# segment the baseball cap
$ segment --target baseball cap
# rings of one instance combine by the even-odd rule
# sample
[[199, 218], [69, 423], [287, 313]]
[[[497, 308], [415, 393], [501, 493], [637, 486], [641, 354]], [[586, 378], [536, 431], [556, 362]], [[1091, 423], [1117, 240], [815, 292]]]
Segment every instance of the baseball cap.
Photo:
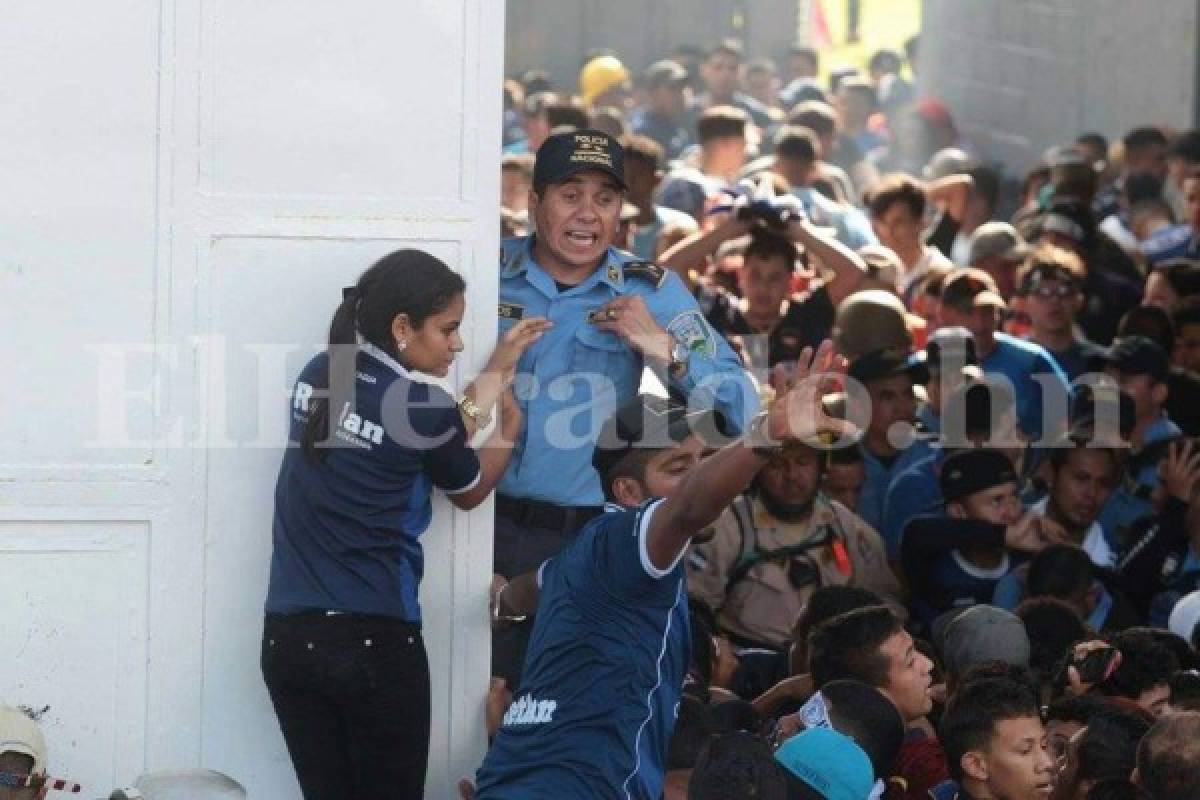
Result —
[[1105, 352], [1095, 357], [1091, 366], [1098, 367], [1111, 366], [1120, 372], [1129, 375], [1148, 375], [1158, 382], [1165, 382], [1170, 376], [1170, 361], [1165, 351], [1156, 341], [1144, 336], [1127, 336], [1119, 339]]
[[1003, 309], [1007, 307], [993, 279], [985, 271], [975, 268], [969, 267], [956, 270], [947, 275], [942, 285], [941, 300], [943, 305], [962, 310], [968, 310], [982, 306], [994, 306]]
[[1017, 666], [1028, 666], [1031, 648], [1027, 632], [1021, 619], [1011, 612], [989, 605], [975, 605], [957, 613], [941, 629], [941, 652], [947, 673], [962, 676], [971, 666], [988, 661], [998, 661]]
[[818, 727], [807, 730], [787, 740], [775, 753], [775, 760], [783, 767], [790, 784], [794, 779], [819, 792], [826, 800], [867, 800], [874, 786], [874, 772], [868, 756], [850, 737], [831, 729]]
[[630, 76], [628, 71], [618, 58], [610, 55], [602, 55], [588, 61], [581, 70], [579, 79], [581, 95], [587, 103], [591, 103], [601, 94], [628, 81]]
[[645, 69], [642, 75], [642, 81], [646, 88], [654, 88], [667, 85], [685, 84], [688, 78], [688, 74], [685, 68], [675, 61], [668, 59], [664, 59], [655, 62]]
[[1000, 257], [1007, 261], [1019, 261], [1024, 259], [1031, 250], [1030, 246], [1013, 226], [1007, 222], [994, 221], [978, 226], [971, 236], [969, 243], [968, 264], [975, 265], [987, 258]]
[[603, 172], [615, 179], [622, 189], [626, 188], [623, 163], [624, 149], [615, 138], [606, 132], [594, 129], [581, 129], [550, 134], [538, 149], [535, 161], [533, 183], [536, 188], [564, 181], [576, 173], [592, 170]]
[[1193, 639], [1197, 624], [1200, 620], [1200, 589], [1187, 594], [1178, 600], [1170, 613], [1168, 621], [1168, 629], [1190, 643]]
[[874, 350], [884, 348], [909, 349], [912, 345], [912, 334], [908, 325], [907, 311], [898, 297], [887, 291], [874, 289], [855, 292], [840, 304], [837, 310], [833, 331], [833, 339], [839, 353], [852, 360]]
[[923, 176], [926, 180], [937, 180], [948, 176], [967, 172], [977, 164], [976, 160], [962, 149], [955, 147], [947, 147], [936, 151], [922, 170]]
[[593, 452], [592, 465], [601, 476], [605, 476], [611, 467], [636, 448], [665, 449], [675, 446], [693, 434], [714, 443], [729, 432], [721, 415], [711, 410], [691, 410], [684, 404], [675, 399], [642, 393], [623, 406], [603, 424]]
[[44, 773], [46, 768], [46, 748], [44, 738], [37, 722], [20, 709], [5, 705], [0, 705], [0, 753], [11, 752], [23, 754], [31, 757], [34, 761], [31, 773], [38, 774]]
[[872, 351], [857, 358], [851, 362], [847, 371], [847, 375], [864, 384], [881, 378], [902, 374], [908, 374], [914, 383], [926, 383], [929, 379], [929, 373], [923, 360], [919, 354], [911, 354], [899, 348], [884, 348]]
[[1018, 483], [1018, 477], [1009, 458], [996, 449], [980, 448], [959, 451], [948, 456], [943, 463], [939, 478], [939, 482], [946, 502], [958, 501], [974, 493], [1007, 483]]

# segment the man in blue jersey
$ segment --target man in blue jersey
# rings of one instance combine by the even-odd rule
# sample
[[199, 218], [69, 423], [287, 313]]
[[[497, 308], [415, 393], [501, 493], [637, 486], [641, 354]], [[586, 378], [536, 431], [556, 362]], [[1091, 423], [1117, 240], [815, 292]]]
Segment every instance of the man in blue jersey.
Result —
[[1014, 386], [1019, 428], [1031, 440], [1055, 441], [1065, 433], [1069, 394], [1067, 378], [1060, 366], [1044, 347], [1031, 341], [1025, 341], [998, 331], [998, 316], [1006, 307], [994, 282], [988, 274], [979, 269], [965, 268], [949, 273], [943, 284], [939, 314], [941, 326], [962, 326], [972, 333], [982, 370], [986, 375], [1006, 378]]
[[849, 434], [849, 424], [826, 415], [820, 403], [821, 383], [815, 371], [838, 368], [827, 342], [813, 359], [806, 350], [780, 399], [752, 420], [748, 434], [702, 461], [705, 433], [711, 436], [718, 426], [711, 412], [690, 412], [680, 404], [643, 395], [606, 422], [592, 459], [603, 479], [609, 512], [590, 522], [560, 554], [497, 591], [496, 612], [508, 616], [538, 611], [522, 683], [478, 775], [478, 799], [521, 798], [640, 798], [656, 800], [661, 797], [666, 751], [674, 723], [690, 649], [685, 572], [680, 561], [693, 535], [707, 527], [747, 486], [785, 438], [813, 442], [820, 433]]

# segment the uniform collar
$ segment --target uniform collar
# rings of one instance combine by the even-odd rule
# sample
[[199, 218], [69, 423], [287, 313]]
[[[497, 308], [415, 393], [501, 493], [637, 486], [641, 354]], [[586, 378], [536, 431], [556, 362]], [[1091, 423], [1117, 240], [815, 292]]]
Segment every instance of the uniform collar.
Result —
[[[536, 233], [525, 237], [520, 246], [502, 251], [502, 277], [512, 277], [524, 272], [529, 273], [529, 282], [551, 295], [557, 293], [549, 291], [555, 286], [555, 281], [534, 258], [533, 249]], [[606, 249], [605, 254], [598, 268], [572, 289], [588, 289], [596, 283], [605, 283], [619, 293], [624, 287], [624, 276], [620, 252], [611, 246]]]

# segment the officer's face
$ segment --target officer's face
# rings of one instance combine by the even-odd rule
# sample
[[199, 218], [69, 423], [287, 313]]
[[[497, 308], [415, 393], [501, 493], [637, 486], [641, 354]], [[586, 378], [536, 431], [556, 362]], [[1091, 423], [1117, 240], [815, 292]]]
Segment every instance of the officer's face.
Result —
[[465, 311], [464, 295], [458, 294], [446, 308], [426, 318], [421, 326], [415, 328], [405, 325], [401, 334], [407, 346], [400, 352], [400, 362], [407, 368], [436, 376], [446, 376], [456, 355], [464, 348], [459, 330]]
[[573, 175], [564, 182], [546, 186], [540, 198], [534, 191], [529, 194], [529, 208], [536, 225], [534, 256], [538, 263], [556, 279], [583, 278], [598, 266], [616, 234], [624, 195], [614, 180], [602, 171], [588, 171]]

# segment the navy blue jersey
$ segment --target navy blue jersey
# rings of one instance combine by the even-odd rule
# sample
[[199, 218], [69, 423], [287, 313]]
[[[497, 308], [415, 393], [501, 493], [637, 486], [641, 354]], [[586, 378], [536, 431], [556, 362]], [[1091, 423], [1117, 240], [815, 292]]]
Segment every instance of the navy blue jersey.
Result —
[[418, 539], [430, 523], [432, 486], [454, 493], [472, 489], [482, 477], [476, 452], [467, 445], [465, 427], [452, 397], [439, 387], [425, 382], [378, 349], [365, 344], [357, 355], [354, 397], [330, 411], [333, 442], [320, 462], [299, 447], [318, 380], [327, 368], [328, 356], [320, 353], [303, 369], [292, 394], [290, 439], [276, 484], [272, 560], [266, 611], [293, 614], [304, 610], [330, 610], [385, 615], [420, 624], [417, 590], [423, 571], [423, 553]]
[[668, 570], [657, 570], [648, 558], [645, 537], [656, 503], [637, 511], [627, 510], [605, 513], [588, 524], [565, 550], [542, 566], [538, 613], [525, 664], [522, 683], [478, 775], [478, 800], [509, 798], [620, 798], [657, 800], [661, 797], [667, 749], [677, 713], [690, 647], [685, 577], [679, 558]]

